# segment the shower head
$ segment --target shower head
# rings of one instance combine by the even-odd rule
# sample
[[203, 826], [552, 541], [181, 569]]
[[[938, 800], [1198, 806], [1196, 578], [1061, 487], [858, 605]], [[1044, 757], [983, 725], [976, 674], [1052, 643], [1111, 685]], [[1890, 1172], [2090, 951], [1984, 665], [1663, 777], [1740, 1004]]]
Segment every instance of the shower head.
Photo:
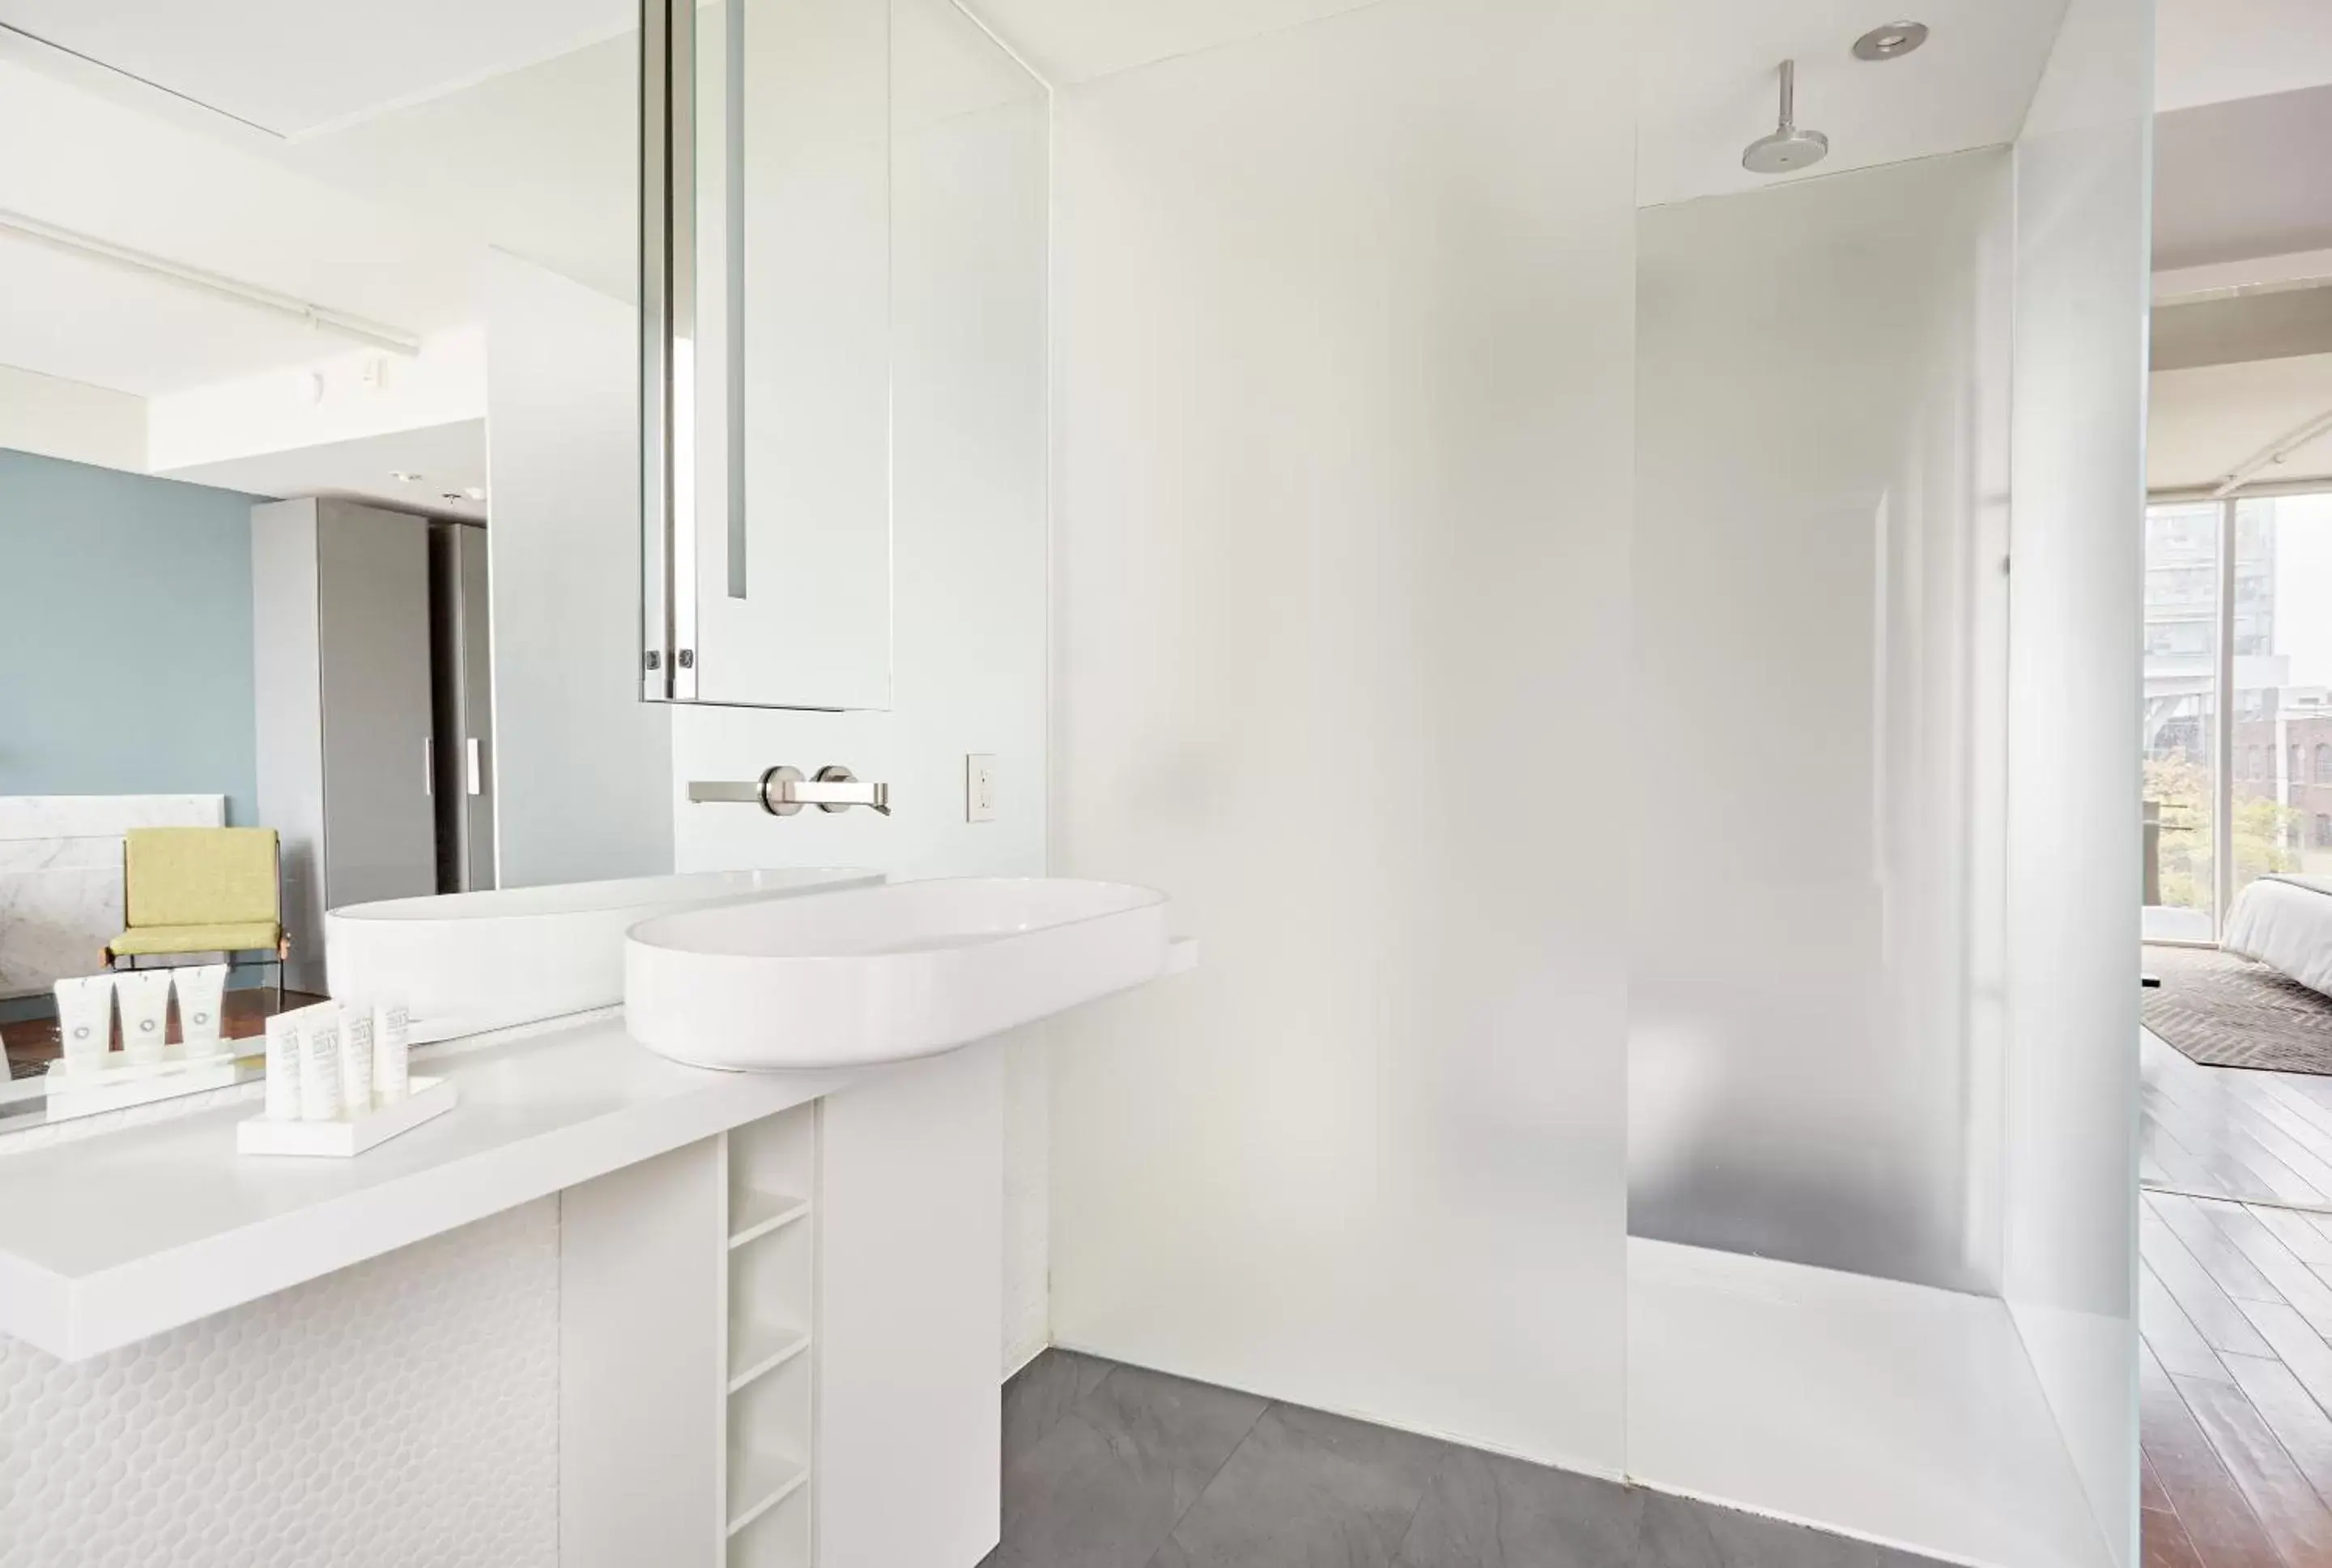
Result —
[[1761, 175], [1782, 174], [1807, 167], [1828, 156], [1829, 138], [1821, 131], [1799, 128], [1794, 122], [1794, 60], [1783, 61], [1780, 68], [1780, 111], [1777, 130], [1751, 142], [1743, 154], [1743, 167]]

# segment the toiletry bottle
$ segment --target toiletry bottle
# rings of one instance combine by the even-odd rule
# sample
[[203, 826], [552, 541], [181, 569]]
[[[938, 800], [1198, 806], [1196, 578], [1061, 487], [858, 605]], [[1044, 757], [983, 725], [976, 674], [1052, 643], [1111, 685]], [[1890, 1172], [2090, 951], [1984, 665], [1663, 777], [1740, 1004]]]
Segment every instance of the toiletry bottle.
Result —
[[171, 971], [177, 1003], [180, 1039], [186, 1056], [197, 1059], [233, 1053], [223, 1041], [223, 1005], [227, 966], [223, 964], [179, 967]]
[[299, 1032], [301, 1043], [301, 1118], [313, 1123], [338, 1120], [340, 1115], [339, 1019], [338, 1004], [325, 1002], [300, 1011]]
[[301, 1050], [299, 1015], [295, 1012], [272, 1014], [265, 1019], [265, 1117], [276, 1121], [301, 1120]]
[[375, 1021], [369, 1005], [353, 1003], [343, 1009], [341, 1020], [340, 1059], [343, 1112], [352, 1119], [366, 1115], [374, 1107], [374, 1053]]
[[72, 1069], [94, 1069], [102, 1066], [110, 1043], [114, 978], [110, 974], [61, 979], [54, 984], [62, 1058]]
[[381, 1001], [375, 1003], [375, 1028], [373, 1042], [373, 1079], [376, 1104], [385, 1106], [404, 1100], [409, 1092], [409, 1013], [403, 1001]]
[[164, 1059], [167, 1036], [167, 1025], [172, 978], [167, 968], [121, 973], [114, 976], [114, 988], [119, 1000], [123, 1046], [128, 1060], [134, 1065], [158, 1065]]

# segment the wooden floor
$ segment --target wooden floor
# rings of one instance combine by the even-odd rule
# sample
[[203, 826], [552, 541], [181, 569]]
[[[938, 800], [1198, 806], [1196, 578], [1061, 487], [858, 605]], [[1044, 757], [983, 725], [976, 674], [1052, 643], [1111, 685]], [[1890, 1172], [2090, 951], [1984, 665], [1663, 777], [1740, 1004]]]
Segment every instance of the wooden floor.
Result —
[[2148, 1031], [2143, 1035], [2140, 1177], [2144, 1185], [2239, 1202], [2299, 1207], [2332, 1212], [2332, 1077], [2204, 1067], [2191, 1061]]
[[2332, 1079], [2199, 1067], [2149, 1034], [2142, 1056], [2141, 1355], [2144, 1559], [2146, 1568], [2332, 1568]]

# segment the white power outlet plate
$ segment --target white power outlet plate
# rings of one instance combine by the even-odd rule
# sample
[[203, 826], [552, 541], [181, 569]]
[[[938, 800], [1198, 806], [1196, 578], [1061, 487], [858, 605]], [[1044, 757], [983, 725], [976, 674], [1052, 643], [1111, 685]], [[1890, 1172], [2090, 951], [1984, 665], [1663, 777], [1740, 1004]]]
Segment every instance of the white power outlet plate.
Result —
[[971, 754], [966, 757], [966, 821], [971, 822], [992, 822], [998, 817], [996, 767], [995, 755], [989, 754]]

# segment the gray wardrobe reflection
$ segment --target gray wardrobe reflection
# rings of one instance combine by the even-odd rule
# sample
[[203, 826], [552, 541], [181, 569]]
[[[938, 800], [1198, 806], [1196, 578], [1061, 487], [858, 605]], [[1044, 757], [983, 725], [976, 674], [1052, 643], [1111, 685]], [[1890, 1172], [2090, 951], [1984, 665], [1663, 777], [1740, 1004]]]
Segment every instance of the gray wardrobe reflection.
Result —
[[326, 993], [322, 912], [347, 904], [488, 888], [494, 884], [486, 533], [483, 527], [332, 499], [296, 499], [253, 508], [259, 818], [282, 834], [284, 923], [293, 943], [288, 985]]

